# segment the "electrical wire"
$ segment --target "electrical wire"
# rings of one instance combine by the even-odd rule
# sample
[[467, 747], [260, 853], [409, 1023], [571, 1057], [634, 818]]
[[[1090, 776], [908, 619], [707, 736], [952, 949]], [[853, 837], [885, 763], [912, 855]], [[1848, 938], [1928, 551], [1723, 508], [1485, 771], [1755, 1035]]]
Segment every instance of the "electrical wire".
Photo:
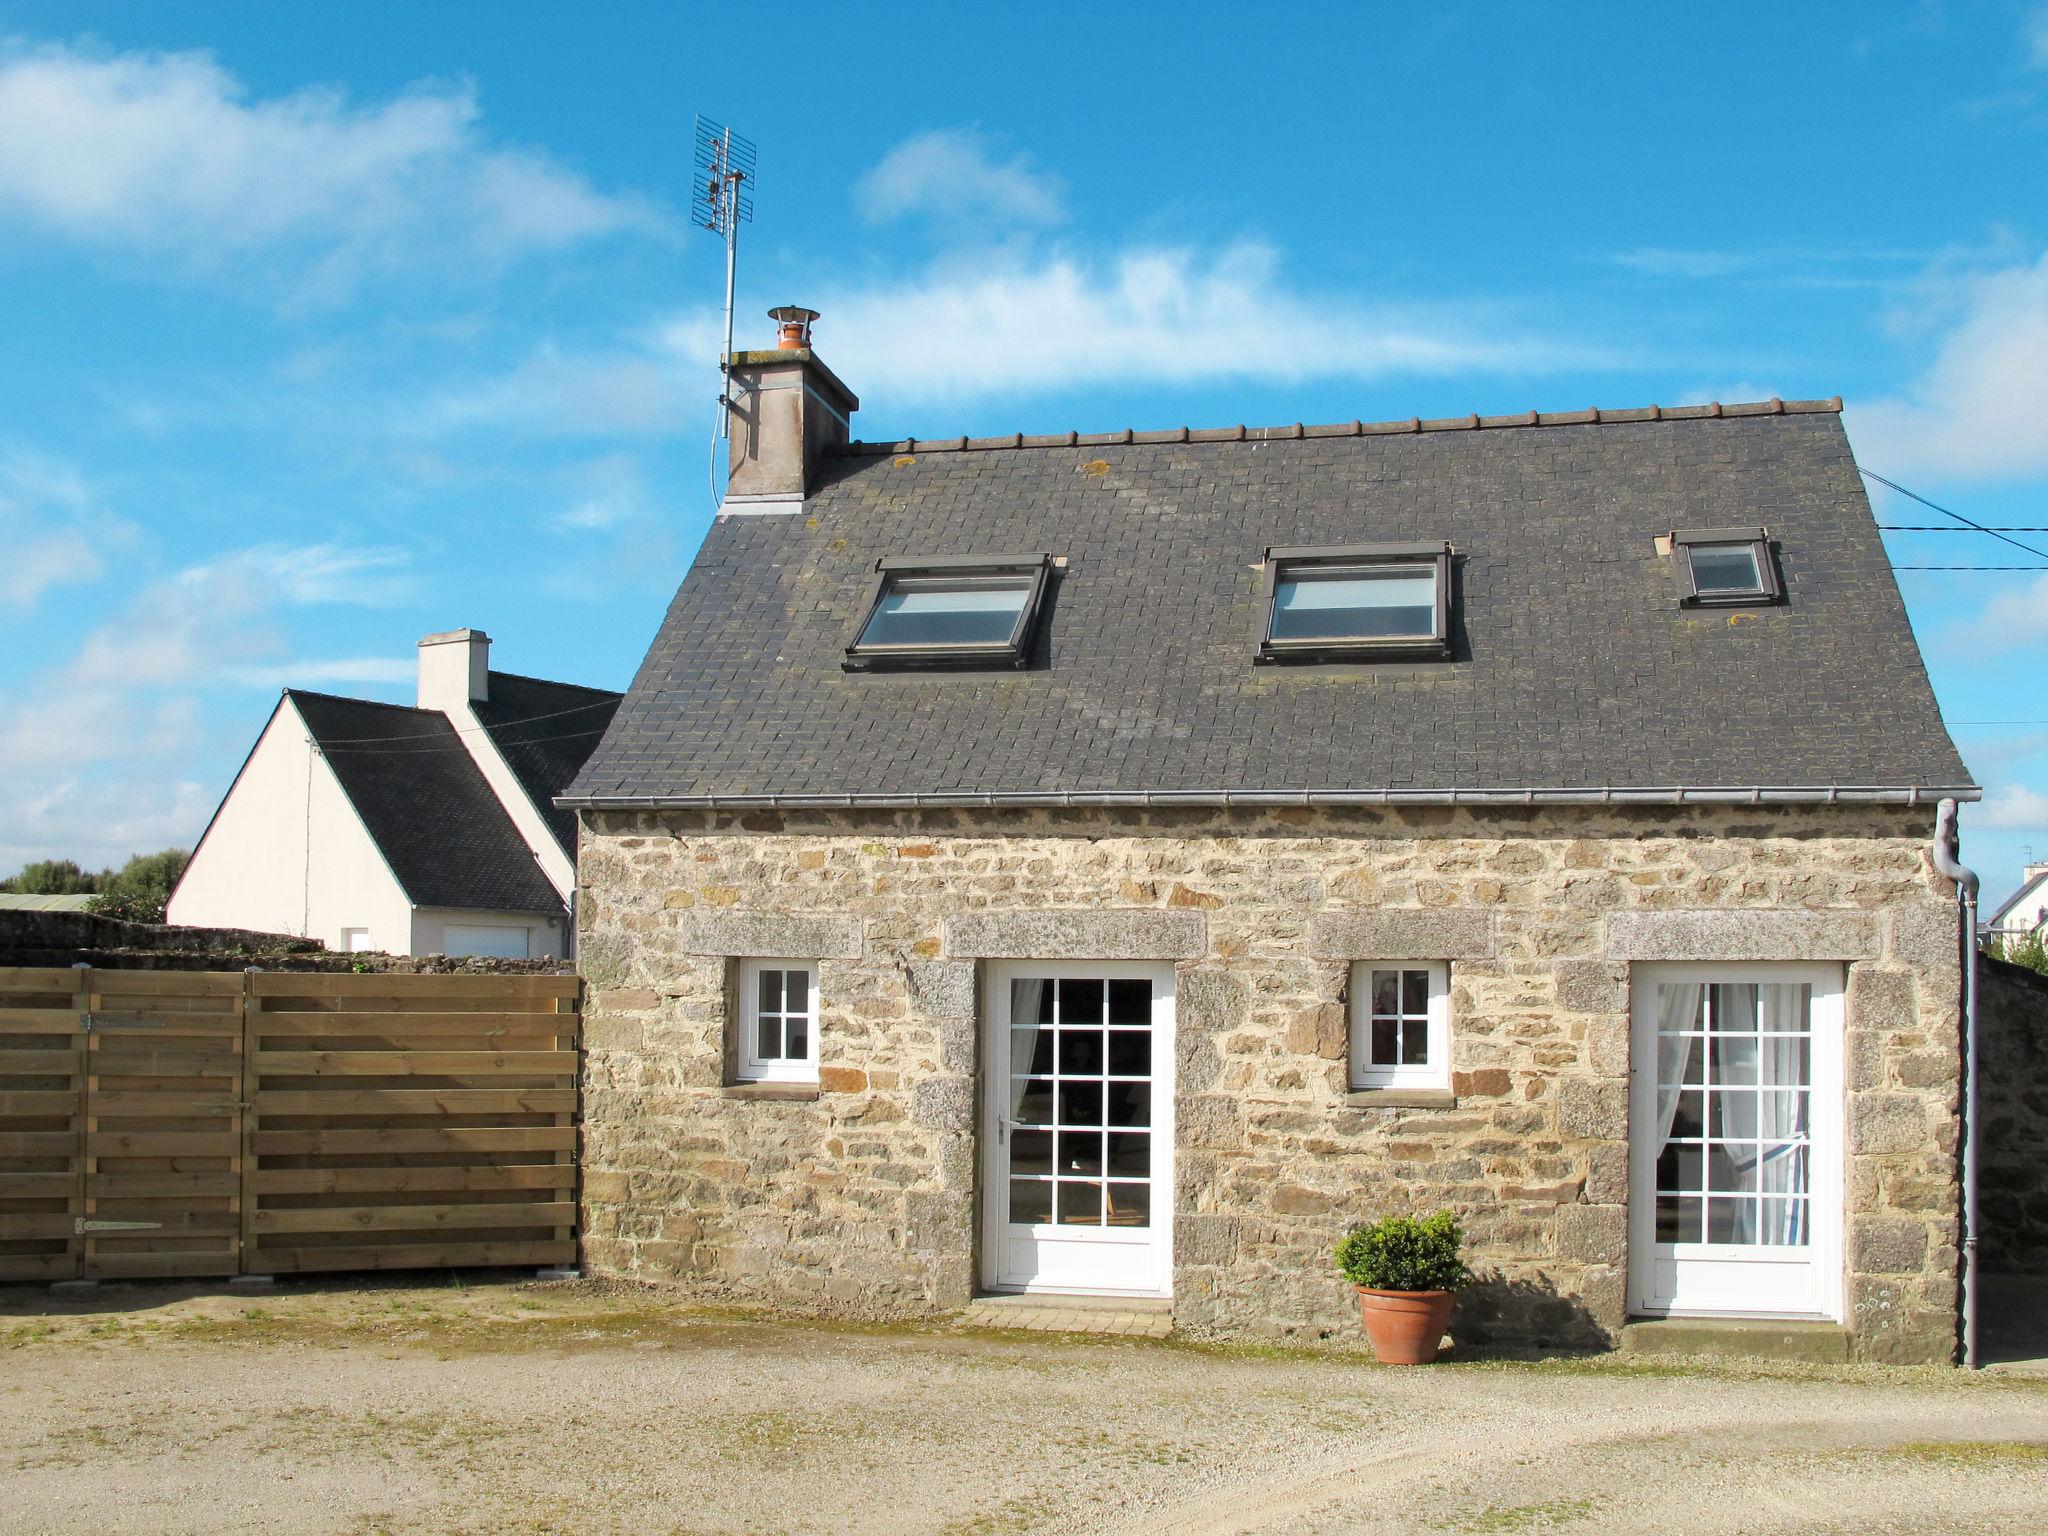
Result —
[[[615, 708], [619, 701], [617, 696], [559, 710], [471, 727], [453, 727], [459, 735], [472, 734], [557, 718], [598, 708]], [[419, 739], [419, 732], [393, 735], [332, 738], [329, 744], [342, 745], [396, 741], [414, 741]]]
[[1996, 529], [1990, 528], [1938, 504], [1869, 469], [1858, 466], [1859, 474], [1978, 532], [1989, 535], [2030, 555], [2048, 562], [2048, 551], [2021, 542]]
[[[356, 746], [315, 741], [324, 755], [334, 755], [336, 746], [341, 755], [418, 755], [456, 753], [468, 754], [469, 748], [459, 743], [452, 746], [432, 745], [408, 747]], [[501, 747], [513, 747], [578, 739], [603, 735], [603, 727], [588, 730], [500, 742]], [[421, 740], [416, 736], [387, 738], [393, 740]]]
[[1958, 565], [1893, 564], [1892, 568], [1896, 571], [2002, 572], [2025, 572], [2048, 571], [2048, 564], [2036, 565]]
[[1947, 533], [1952, 534], [1978, 531], [1996, 533], [2028, 532], [2033, 533], [2048, 532], [2048, 525], [2022, 525], [1988, 526], [1978, 529], [1945, 525], [1913, 525], [1879, 524], [1880, 530], [1926, 533]]

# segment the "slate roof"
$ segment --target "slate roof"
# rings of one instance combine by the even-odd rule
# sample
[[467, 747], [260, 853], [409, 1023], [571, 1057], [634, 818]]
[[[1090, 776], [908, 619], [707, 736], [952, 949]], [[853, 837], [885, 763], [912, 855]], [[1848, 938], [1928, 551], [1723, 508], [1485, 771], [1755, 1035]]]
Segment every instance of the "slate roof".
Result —
[[408, 899], [416, 905], [528, 912], [561, 912], [561, 900], [444, 713], [287, 688], [285, 695], [298, 712]]
[[553, 799], [567, 789], [609, 724], [622, 696], [614, 692], [491, 670], [488, 682], [489, 699], [471, 704], [473, 710], [566, 855], [574, 859], [577, 830], [575, 812], [555, 807]]
[[[1975, 792], [1942, 723], [1838, 415], [1835, 401], [1274, 429], [862, 445], [826, 460], [799, 514], [722, 516], [710, 531], [610, 729], [565, 798], [572, 804], [686, 804], [727, 801], [954, 803], [1335, 797], [1433, 799], [1778, 790], [1819, 798], [1844, 790]], [[1265, 548], [1437, 539], [1456, 546], [1452, 660], [1336, 667], [1253, 666]], [[1065, 560], [1026, 670], [849, 675], [841, 656], [870, 596], [878, 557], [1044, 551]], [[1767, 525], [1786, 582], [1783, 606], [1733, 611], [1682, 610], [1654, 538], [1677, 528]]]

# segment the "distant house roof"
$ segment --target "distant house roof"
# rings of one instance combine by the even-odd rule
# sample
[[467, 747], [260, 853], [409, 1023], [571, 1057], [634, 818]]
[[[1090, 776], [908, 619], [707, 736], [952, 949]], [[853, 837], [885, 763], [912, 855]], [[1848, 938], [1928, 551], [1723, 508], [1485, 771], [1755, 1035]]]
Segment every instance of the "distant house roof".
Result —
[[81, 912], [86, 911], [95, 897], [91, 894], [28, 894], [0, 891], [0, 910], [19, 910]]
[[607, 728], [622, 696], [614, 692], [491, 670], [488, 699], [470, 706], [566, 854], [575, 857], [576, 813], [555, 807], [554, 798], [564, 792]]
[[408, 899], [416, 905], [532, 912], [559, 912], [563, 903], [444, 713], [290, 689], [284, 695], [294, 705]]
[[2000, 925], [2021, 906], [2038, 895], [2044, 902], [2048, 902], [2048, 864], [2038, 868], [2030, 867], [2024, 870], [2021, 882], [2017, 889], [1986, 918], [1981, 920], [1981, 926], [1995, 927]]
[[[1976, 791], [1942, 723], [1833, 401], [1341, 426], [859, 445], [825, 461], [799, 515], [722, 515], [710, 531], [609, 731], [565, 798], [578, 805], [749, 803], [1259, 803], [1319, 796], [1429, 800], [1589, 798], [1928, 796]], [[1454, 549], [1450, 660], [1322, 666], [1254, 666], [1267, 547], [1446, 539]], [[841, 664], [885, 557], [974, 555], [1043, 550], [1062, 562], [1023, 669], [857, 674]], [[1659, 535], [1736, 524], [1766, 526], [1783, 576], [1784, 602], [1730, 612], [1681, 608]]]

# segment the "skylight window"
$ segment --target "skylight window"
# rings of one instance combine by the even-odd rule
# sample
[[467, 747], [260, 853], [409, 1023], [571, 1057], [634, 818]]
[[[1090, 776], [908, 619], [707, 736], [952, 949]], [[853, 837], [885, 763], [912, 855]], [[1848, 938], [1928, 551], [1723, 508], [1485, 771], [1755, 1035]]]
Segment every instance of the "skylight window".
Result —
[[894, 557], [878, 562], [878, 580], [845, 664], [850, 670], [881, 666], [1022, 665], [1046, 583], [1050, 557], [1040, 555], [929, 559]]
[[1259, 661], [1351, 659], [1374, 656], [1441, 656], [1448, 652], [1449, 546], [1439, 543], [1267, 550], [1267, 602]]
[[1672, 537], [1676, 577], [1682, 606], [1735, 606], [1777, 603], [1782, 594], [1766, 530], [1758, 528], [1681, 531]]

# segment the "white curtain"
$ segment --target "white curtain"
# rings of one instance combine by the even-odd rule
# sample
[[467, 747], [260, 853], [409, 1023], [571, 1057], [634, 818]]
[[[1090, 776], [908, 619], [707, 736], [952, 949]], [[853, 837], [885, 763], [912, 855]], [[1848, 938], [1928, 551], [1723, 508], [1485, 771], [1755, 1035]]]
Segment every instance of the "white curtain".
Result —
[[1689, 983], [1664, 983], [1658, 987], [1657, 1108], [1659, 1129], [1657, 1149], [1659, 1154], [1670, 1137], [1679, 1104], [1680, 1086], [1690, 1054], [1703, 1044], [1700, 1040], [1675, 1032], [1700, 1029], [1704, 985]]
[[1761, 1144], [1758, 1188], [1765, 1201], [1760, 1214], [1759, 1241], [1775, 1245], [1804, 1245], [1808, 1240], [1807, 1200], [1770, 1198], [1808, 1194], [1805, 1155], [1809, 1137], [1808, 1093], [1791, 1091], [1808, 1087], [1802, 1055], [1807, 1040], [1809, 988], [1795, 984], [1771, 984], [1760, 988], [1760, 1072], [1759, 1135]]
[[[1026, 1080], [1040, 1033], [1035, 1022], [1040, 1018], [1043, 993], [1049, 982], [1043, 978], [1021, 978], [1012, 981], [1010, 1024], [1010, 1117], [1015, 1120], [1021, 1112], [1023, 1098], [1029, 1085]], [[1019, 1028], [1027, 1023], [1033, 1027]]]

